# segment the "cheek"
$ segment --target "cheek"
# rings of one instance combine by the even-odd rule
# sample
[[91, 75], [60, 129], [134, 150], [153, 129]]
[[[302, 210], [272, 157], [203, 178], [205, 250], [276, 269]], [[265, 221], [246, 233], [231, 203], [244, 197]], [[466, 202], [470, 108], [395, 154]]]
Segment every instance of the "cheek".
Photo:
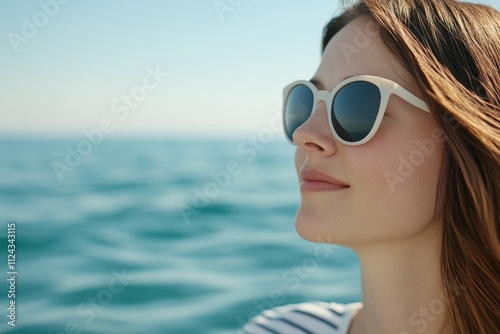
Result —
[[[357, 165], [353, 176], [357, 181], [356, 198], [360, 200], [357, 204], [360, 214], [359, 220], [372, 221], [374, 229], [370, 233], [384, 233], [386, 237], [388, 232], [399, 236], [412, 234], [426, 226], [434, 218], [437, 189], [441, 167], [443, 147], [441, 143], [427, 139], [414, 139], [419, 137], [414, 135], [412, 139], [408, 138], [397, 144], [377, 146], [383, 142], [378, 143], [374, 141], [373, 145], [367, 145], [355, 155], [353, 153], [351, 162]], [[424, 138], [431, 137], [420, 136]]]

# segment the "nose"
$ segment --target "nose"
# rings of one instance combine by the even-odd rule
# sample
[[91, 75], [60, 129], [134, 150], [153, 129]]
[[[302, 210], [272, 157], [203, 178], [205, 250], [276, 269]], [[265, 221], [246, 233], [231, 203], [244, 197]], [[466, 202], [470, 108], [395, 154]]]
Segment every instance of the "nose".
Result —
[[320, 101], [315, 107], [310, 117], [301, 125], [297, 128], [293, 134], [293, 140], [296, 145], [309, 153], [318, 153], [325, 156], [331, 155], [335, 153], [337, 149], [337, 143], [330, 129], [328, 119], [326, 103], [324, 101]]

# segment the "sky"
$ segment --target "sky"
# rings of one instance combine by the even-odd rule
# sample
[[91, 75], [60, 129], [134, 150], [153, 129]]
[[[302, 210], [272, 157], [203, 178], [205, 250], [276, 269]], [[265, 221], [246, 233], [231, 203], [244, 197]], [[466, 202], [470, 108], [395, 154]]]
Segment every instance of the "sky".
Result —
[[[74, 137], [95, 129], [121, 136], [221, 137], [251, 133], [267, 127], [280, 113], [283, 87], [294, 80], [311, 78], [320, 61], [321, 32], [324, 26], [339, 9], [339, 0], [304, 1], [219, 0], [0, 0], [0, 135]], [[480, 1], [500, 7], [500, 0]]]

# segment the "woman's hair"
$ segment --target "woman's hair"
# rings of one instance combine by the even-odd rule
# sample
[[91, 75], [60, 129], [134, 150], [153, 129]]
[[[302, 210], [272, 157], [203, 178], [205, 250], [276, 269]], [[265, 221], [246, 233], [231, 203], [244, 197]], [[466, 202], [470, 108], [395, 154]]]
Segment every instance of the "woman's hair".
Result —
[[323, 36], [323, 50], [334, 35], [355, 18], [368, 15], [379, 25], [381, 40], [415, 79], [428, 104], [437, 123], [445, 131], [444, 157], [437, 194], [436, 213], [442, 220], [441, 273], [446, 319], [443, 329], [460, 334], [482, 333], [486, 334], [499, 333], [500, 303], [500, 13], [492, 7], [449, 0], [364, 0], [353, 4], [326, 25]]

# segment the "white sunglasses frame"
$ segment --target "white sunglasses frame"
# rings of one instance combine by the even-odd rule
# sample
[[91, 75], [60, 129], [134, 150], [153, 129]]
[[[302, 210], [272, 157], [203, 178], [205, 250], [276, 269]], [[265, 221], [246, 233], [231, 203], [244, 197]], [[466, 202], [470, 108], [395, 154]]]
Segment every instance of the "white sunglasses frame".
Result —
[[[283, 126], [285, 131], [285, 135], [287, 139], [291, 144], [296, 145], [294, 141], [289, 138], [286, 129], [286, 106], [289, 95], [293, 88], [299, 85], [304, 85], [310, 88], [313, 93], [313, 104], [311, 113], [309, 117], [315, 112], [318, 104], [322, 101], [326, 102], [328, 121], [331, 132], [338, 141], [345, 145], [352, 146], [356, 146], [361, 145], [369, 141], [376, 133], [381, 123], [387, 107], [389, 99], [392, 94], [397, 95], [409, 103], [418, 108], [430, 113], [428, 106], [424, 101], [396, 83], [390, 80], [376, 76], [366, 75], [360, 75], [347, 78], [334, 87], [332, 91], [320, 90], [310, 81], [302, 80], [295, 81], [285, 87], [283, 91], [283, 108], [282, 112]], [[365, 138], [356, 142], [350, 142], [346, 141], [339, 136], [333, 126], [332, 119], [329, 114], [332, 108], [334, 98], [340, 89], [349, 84], [358, 81], [368, 82], [377, 86], [381, 94], [380, 104], [374, 124], [372, 128]]]

